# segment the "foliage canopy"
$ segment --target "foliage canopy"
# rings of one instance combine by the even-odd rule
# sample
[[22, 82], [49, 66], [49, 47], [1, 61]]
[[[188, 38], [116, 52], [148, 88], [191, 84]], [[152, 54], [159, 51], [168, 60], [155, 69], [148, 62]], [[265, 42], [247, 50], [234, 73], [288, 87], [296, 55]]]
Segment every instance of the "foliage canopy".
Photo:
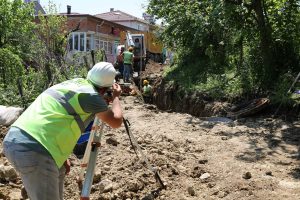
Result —
[[79, 69], [73, 66], [70, 66], [65, 63], [65, 57], [67, 48], [66, 43], [68, 35], [66, 27], [66, 18], [57, 14], [56, 6], [50, 2], [45, 15], [34, 16], [33, 4], [23, 3], [23, 0], [0, 0], [0, 91], [0, 104], [7, 105], [21, 105], [25, 107], [33, 101], [41, 92], [54, 84], [68, 79], [83, 73], [86, 69], [82, 67]]
[[[190, 89], [201, 88], [200, 86], [215, 80], [222, 91], [230, 91], [238, 95], [266, 93], [270, 91], [276, 92], [282, 86], [274, 83], [281, 82], [281, 77], [285, 74], [297, 74], [300, 70], [300, 5], [298, 0], [255, 0], [251, 1], [247, 0], [225, 0], [221, 1], [211, 0], [176, 0], [172, 1], [166, 0], [149, 0], [148, 12], [158, 18], [162, 19], [163, 29], [161, 38], [168, 47], [176, 51], [178, 59], [176, 63], [165, 76], [172, 80], [177, 80], [184, 83], [192, 82], [194, 84], [186, 84]], [[231, 90], [236, 87], [236, 92]]]

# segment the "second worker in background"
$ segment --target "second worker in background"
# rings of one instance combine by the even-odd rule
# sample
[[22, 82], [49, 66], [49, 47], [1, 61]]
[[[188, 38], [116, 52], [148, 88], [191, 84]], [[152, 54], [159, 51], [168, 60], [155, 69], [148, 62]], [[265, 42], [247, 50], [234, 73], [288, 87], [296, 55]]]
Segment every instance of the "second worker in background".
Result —
[[123, 53], [123, 57], [124, 67], [123, 76], [124, 82], [130, 82], [131, 74], [131, 73], [133, 70], [133, 62], [134, 60], [133, 47], [129, 47], [128, 50]]

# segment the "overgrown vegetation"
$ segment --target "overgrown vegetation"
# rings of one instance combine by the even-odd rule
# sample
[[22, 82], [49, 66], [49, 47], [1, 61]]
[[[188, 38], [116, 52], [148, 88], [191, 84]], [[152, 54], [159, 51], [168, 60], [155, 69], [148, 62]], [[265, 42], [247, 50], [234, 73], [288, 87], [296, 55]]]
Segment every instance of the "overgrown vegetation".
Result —
[[67, 41], [68, 34], [66, 26], [66, 18], [62, 16], [57, 15], [57, 10], [55, 5], [51, 1], [46, 11], [47, 15], [34, 16], [33, 4], [27, 4], [20, 0], [0, 0], [0, 92], [0, 105], [14, 105], [26, 107], [44, 90], [56, 83], [75, 77], [81, 77], [86, 74], [87, 69], [74, 63], [66, 63]]
[[[226, 96], [232, 98], [239, 97], [268, 96], [276, 102], [283, 101], [288, 104], [292, 101], [284, 98], [289, 87], [300, 70], [300, 14], [299, 1], [295, 0], [231, 0], [215, 1], [207, 0], [201, 1], [187, 0], [183, 1], [179, 0], [170, 1], [166, 0], [149, 0], [148, 12], [163, 20], [164, 27], [161, 38], [165, 44], [176, 52], [177, 56], [176, 62], [165, 72], [165, 78], [179, 83], [187, 90], [198, 90], [207, 92], [216, 97]], [[282, 79], [288, 77], [291, 79]]]

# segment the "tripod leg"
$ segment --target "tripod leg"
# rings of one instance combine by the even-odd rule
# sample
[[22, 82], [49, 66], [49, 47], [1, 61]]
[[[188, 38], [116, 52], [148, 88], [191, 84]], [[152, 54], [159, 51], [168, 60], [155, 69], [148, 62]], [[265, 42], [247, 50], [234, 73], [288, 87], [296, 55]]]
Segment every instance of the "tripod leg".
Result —
[[89, 197], [93, 180], [95, 168], [97, 157], [98, 151], [100, 146], [100, 142], [103, 130], [104, 124], [102, 121], [101, 124], [99, 132], [97, 131], [94, 135], [93, 141], [91, 143], [91, 148], [89, 160], [87, 167], [87, 169], [84, 182], [82, 188], [81, 199], [86, 200], [84, 199], [89, 199]]
[[91, 151], [91, 148], [92, 142], [94, 139], [95, 132], [97, 131], [99, 127], [99, 123], [100, 123], [98, 119], [96, 117], [92, 126], [92, 130], [91, 130], [87, 146], [85, 151], [84, 156], [81, 163], [81, 169], [79, 173], [78, 182], [79, 183], [81, 183], [82, 182], [84, 178], [84, 174], [88, 163]]

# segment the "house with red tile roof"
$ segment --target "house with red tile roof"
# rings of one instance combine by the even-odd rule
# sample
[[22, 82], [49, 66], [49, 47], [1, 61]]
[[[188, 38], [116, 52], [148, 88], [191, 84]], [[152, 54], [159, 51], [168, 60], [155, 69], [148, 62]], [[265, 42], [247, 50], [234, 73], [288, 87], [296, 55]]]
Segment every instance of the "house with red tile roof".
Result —
[[[133, 32], [140, 31], [147, 32], [154, 26], [146, 21], [133, 16], [121, 11], [116, 11], [110, 10], [112, 12], [95, 15], [85, 14], [72, 12], [71, 6], [67, 6], [66, 12], [58, 14], [67, 17], [67, 31], [71, 31], [77, 27], [79, 28], [75, 31], [70, 33], [68, 41], [68, 47], [69, 55], [73, 55], [76, 53], [84, 53], [89, 52], [92, 50], [104, 50], [107, 58], [107, 61], [113, 63], [116, 61], [117, 52], [117, 48], [121, 43], [124, 44], [124, 41], [120, 40], [123, 34], [128, 31]], [[41, 7], [38, 0], [24, 0], [29, 3], [33, 1], [38, 9]], [[109, 17], [114, 16], [116, 17]]]
[[120, 33], [128, 31], [134, 31], [135, 29], [125, 26], [121, 24], [110, 21], [103, 18], [87, 14], [75, 13], [71, 12], [71, 6], [68, 6], [67, 13], [61, 13], [59, 14], [67, 17], [67, 26], [70, 31], [79, 24], [79, 30], [70, 34], [69, 41], [69, 52], [86, 52], [94, 50], [104, 49], [106, 54], [107, 60], [109, 62], [114, 63], [116, 59], [117, 47], [120, 43]]
[[112, 22], [117, 23], [136, 30], [137, 31], [142, 31], [144, 32], [151, 31], [151, 29], [153, 29], [152, 25], [147, 21], [131, 15], [122, 11], [118, 10], [114, 10], [112, 7], [109, 12], [98, 14], [95, 15], [95, 16]]
[[[97, 17], [116, 23], [120, 24], [135, 30], [130, 31], [131, 34], [143, 34], [144, 36], [144, 44], [149, 55], [153, 60], [157, 60], [161, 57], [162, 51], [162, 45], [157, 39], [154, 33], [158, 28], [158, 26], [154, 25], [154, 19], [150, 18], [153, 16], [147, 15], [145, 12], [143, 15], [144, 18], [149, 18], [149, 20], [144, 20], [119, 10], [114, 10], [112, 7], [109, 12], [94, 15]], [[122, 32], [121, 35], [121, 43], [125, 44], [126, 37], [124, 32]], [[149, 23], [151, 22], [151, 19], [153, 23]]]

